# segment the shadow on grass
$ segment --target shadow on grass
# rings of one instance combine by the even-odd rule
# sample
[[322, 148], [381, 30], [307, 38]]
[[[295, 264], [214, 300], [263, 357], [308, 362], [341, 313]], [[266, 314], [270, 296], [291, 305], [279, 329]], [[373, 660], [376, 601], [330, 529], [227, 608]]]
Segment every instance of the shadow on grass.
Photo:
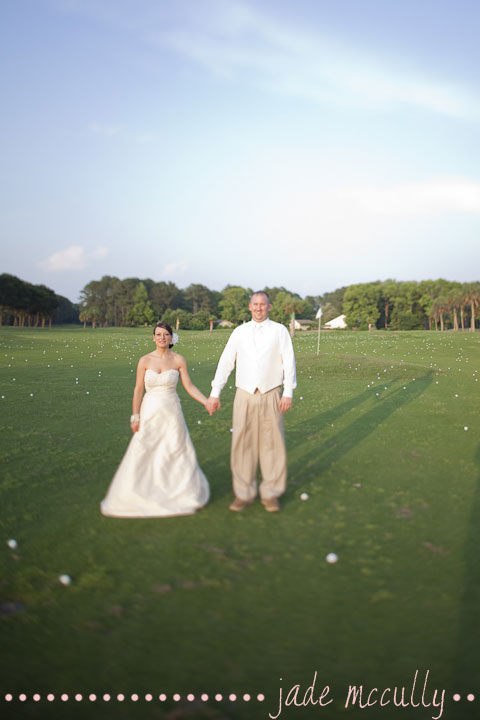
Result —
[[[359, 406], [368, 399], [375, 401], [375, 406], [357, 418], [349, 425], [328, 439], [328, 444], [321, 443], [313, 449], [301, 454], [301, 458], [289, 466], [289, 473], [295, 478], [296, 474], [304, 476], [305, 470], [317, 474], [323, 472], [345, 455], [353, 448], [378, 429], [380, 425], [388, 420], [392, 414], [421, 396], [431, 383], [433, 378], [433, 373], [429, 373], [405, 385], [400, 386], [383, 397], [372, 396], [372, 391], [366, 391], [326, 412], [320, 414], [315, 418], [295, 426], [292, 435], [304, 437], [304, 434], [310, 433], [307, 443], [312, 437], [312, 425], [316, 428], [315, 435], [354, 408]], [[297, 482], [294, 478], [290, 484], [294, 486]], [[404, 382], [397, 379], [395, 383]], [[301, 440], [295, 445], [300, 446]]]
[[456, 717], [474, 717], [472, 704], [465, 700], [465, 696], [472, 692], [475, 696], [475, 704], [478, 704], [480, 630], [480, 444], [475, 455], [475, 460], [479, 467], [479, 473], [471, 507], [470, 518], [465, 541], [464, 564], [464, 584], [460, 599], [460, 612], [458, 626], [458, 634], [452, 691], [457, 692], [463, 697], [458, 706]]
[[[434, 375], [430, 372], [419, 378], [404, 385], [405, 380], [401, 377], [390, 381], [390, 387], [398, 383], [398, 388], [391, 390], [386, 396], [377, 398], [368, 390], [316, 416], [287, 429], [287, 450], [299, 449], [304, 442], [308, 442], [336, 421], [368, 400], [376, 401], [375, 407], [358, 417], [347, 427], [328, 439], [328, 443], [323, 445], [319, 437], [319, 444], [313, 449], [307, 449], [298, 460], [289, 463], [289, 481], [285, 498], [288, 503], [289, 489], [296, 486], [301, 480], [295, 478], [300, 475], [303, 482], [306, 468], [310, 473], [322, 473], [372, 433], [396, 411], [417, 399], [431, 384]], [[230, 449], [230, 436], [226, 442], [222, 437], [221, 443], [222, 449], [202, 463], [202, 467], [214, 489], [214, 500], [231, 494]]]

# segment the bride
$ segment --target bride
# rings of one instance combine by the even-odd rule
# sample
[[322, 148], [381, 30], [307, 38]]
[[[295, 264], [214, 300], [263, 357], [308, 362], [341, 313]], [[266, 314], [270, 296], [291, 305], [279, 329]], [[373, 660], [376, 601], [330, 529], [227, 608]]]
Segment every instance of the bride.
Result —
[[174, 337], [170, 325], [160, 321], [155, 327], [153, 337], [156, 347], [154, 351], [142, 357], [138, 362], [130, 422], [133, 436], [121, 463], [101, 504], [102, 515], [117, 517], [161, 517], [192, 514], [206, 504], [209, 498], [209, 484], [198, 464], [194, 448], [186, 426], [176, 388], [179, 376], [187, 393], [205, 407], [208, 400], [192, 382], [189, 376], [185, 359], [180, 355], [172, 351]]

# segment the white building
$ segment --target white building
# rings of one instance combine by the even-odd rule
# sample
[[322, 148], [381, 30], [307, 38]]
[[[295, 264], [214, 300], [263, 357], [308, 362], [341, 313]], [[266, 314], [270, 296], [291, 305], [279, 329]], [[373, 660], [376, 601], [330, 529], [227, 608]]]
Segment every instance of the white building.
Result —
[[347, 328], [347, 324], [345, 321], [346, 316], [343, 314], [339, 316], [324, 324], [325, 329], [343, 329]]

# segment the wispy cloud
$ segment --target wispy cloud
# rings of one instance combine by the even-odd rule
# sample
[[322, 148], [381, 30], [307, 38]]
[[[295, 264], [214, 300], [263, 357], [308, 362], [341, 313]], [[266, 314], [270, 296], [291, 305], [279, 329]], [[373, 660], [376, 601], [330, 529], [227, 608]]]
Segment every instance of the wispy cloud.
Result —
[[413, 76], [389, 68], [385, 58], [368, 56], [365, 52], [331, 40], [325, 35], [301, 28], [296, 29], [271, 18], [251, 5], [231, 0], [227, 2], [211, 2], [204, 5], [210, 11], [193, 15], [181, 24], [153, 34], [154, 39], [163, 46], [193, 61], [215, 75], [253, 82], [277, 92], [304, 97], [317, 102], [331, 102], [345, 106], [390, 109], [402, 104], [412, 105], [450, 116], [466, 116], [479, 111], [479, 101], [458, 88], [430, 77], [423, 76], [419, 68]]
[[73, 270], [80, 270], [86, 267], [85, 252], [84, 247], [78, 246], [72, 246], [64, 250], [55, 252], [46, 259], [40, 262], [39, 264], [42, 269], [53, 272], [57, 272]]
[[[251, 0], [203, 0], [199, 3], [177, 1], [171, 4], [143, 1], [138, 12], [129, 2], [110, 3], [99, 0], [54, 0], [63, 11], [93, 18], [98, 22], [132, 34], [145, 43], [160, 46], [193, 62], [211, 74], [264, 88], [272, 92], [305, 98], [316, 103], [332, 103], [343, 107], [394, 110], [403, 105], [417, 107], [447, 116], [476, 117], [480, 114], [480, 100], [476, 94], [423, 72], [422, 67], [412, 67], [407, 73], [390, 64], [389, 58], [346, 41], [332, 38], [331, 34], [305, 25], [299, 18], [295, 24], [283, 18], [280, 10], [267, 10]], [[92, 122], [91, 131], [111, 137], [122, 129], [118, 127]]]
[[89, 124], [87, 128], [89, 133], [106, 138], [113, 138], [120, 137], [124, 140], [132, 142], [132, 141], [140, 145], [146, 145], [158, 142], [159, 138], [158, 133], [146, 131], [135, 131], [120, 124], [103, 124], [94, 122]]
[[[249, 216], [251, 236], [257, 239], [259, 248], [275, 248], [276, 252], [292, 258], [292, 263], [297, 262], [301, 273], [308, 274], [309, 270], [305, 260], [306, 252], [311, 259], [318, 256], [319, 268], [333, 263], [354, 267], [360, 257], [372, 267], [383, 266], [389, 257], [395, 257], [407, 247], [421, 252], [420, 246], [423, 242], [430, 243], [433, 237], [441, 237], [444, 244], [446, 228], [457, 226], [461, 216], [470, 215], [477, 225], [480, 212], [480, 183], [461, 178], [447, 179], [434, 178], [427, 181], [393, 186], [341, 186], [320, 190], [274, 188], [270, 202], [256, 209], [252, 201], [252, 211]], [[232, 224], [230, 244], [240, 247], [246, 232], [240, 223]], [[468, 241], [459, 237], [459, 243], [463, 244]]]
[[106, 257], [109, 253], [109, 249], [103, 246], [99, 246], [91, 253], [90, 257], [93, 259], [102, 259]]
[[188, 268], [188, 263], [184, 260], [180, 260], [182, 261], [177, 261], [166, 264], [161, 272], [161, 277], [165, 279], [180, 278], [185, 274]]
[[89, 124], [88, 128], [89, 132], [106, 137], [114, 137], [120, 134], [123, 128], [119, 125], [111, 125], [94, 122]]
[[435, 179], [428, 182], [408, 184], [390, 188], [361, 187], [344, 190], [338, 193], [338, 198], [347, 205], [369, 213], [381, 215], [436, 215], [453, 212], [458, 213], [480, 214], [480, 183], [461, 179]]
[[99, 246], [92, 252], [87, 252], [83, 246], [75, 245], [60, 251], [55, 252], [45, 259], [39, 262], [39, 267], [50, 272], [54, 272], [75, 271], [82, 270], [94, 261], [105, 258], [109, 252], [107, 248]]
[[141, 132], [133, 135], [133, 139], [134, 139], [136, 143], [143, 145], [152, 144], [158, 142], [159, 138], [158, 133], [152, 132]]

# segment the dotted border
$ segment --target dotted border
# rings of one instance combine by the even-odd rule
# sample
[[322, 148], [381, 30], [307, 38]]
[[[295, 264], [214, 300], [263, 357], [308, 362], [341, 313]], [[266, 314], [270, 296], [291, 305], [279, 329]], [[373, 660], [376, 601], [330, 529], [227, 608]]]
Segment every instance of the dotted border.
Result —
[[[122, 693], [114, 694], [105, 693], [99, 696], [94, 693], [86, 695], [79, 693], [70, 694], [64, 693], [59, 694], [49, 693], [43, 696], [43, 699], [52, 702], [58, 700], [65, 702], [72, 700], [79, 702], [86, 700], [93, 702], [98, 700], [106, 702], [113, 701], [123, 702], [127, 700], [134, 702], [144, 699], [148, 703], [158, 698], [150, 693], [147, 693], [143, 698], [136, 693], [131, 694], [129, 697]], [[206, 702], [212, 699], [219, 702], [225, 699], [234, 702], [238, 700], [248, 702], [255, 699], [259, 702], [263, 702], [266, 699], [263, 693], [256, 694], [256, 697], [246, 693], [239, 695], [232, 693], [224, 695], [218, 692], [210, 697], [207, 693], [203, 693], [196, 696], [192, 693], [188, 693], [184, 697], [187, 701], [192, 702], [196, 699]], [[3, 698], [5, 702], [13, 702], [16, 698], [12, 693], [6, 693]], [[39, 693], [32, 694], [30, 699], [36, 702], [42, 701], [42, 697]], [[30, 698], [24, 693], [20, 693], [17, 699], [21, 702], [25, 702]], [[182, 698], [181, 694], [176, 693], [171, 695], [171, 699], [176, 702], [180, 701]], [[168, 698], [167, 694], [162, 693], [158, 695], [159, 702], [165, 702]]]

